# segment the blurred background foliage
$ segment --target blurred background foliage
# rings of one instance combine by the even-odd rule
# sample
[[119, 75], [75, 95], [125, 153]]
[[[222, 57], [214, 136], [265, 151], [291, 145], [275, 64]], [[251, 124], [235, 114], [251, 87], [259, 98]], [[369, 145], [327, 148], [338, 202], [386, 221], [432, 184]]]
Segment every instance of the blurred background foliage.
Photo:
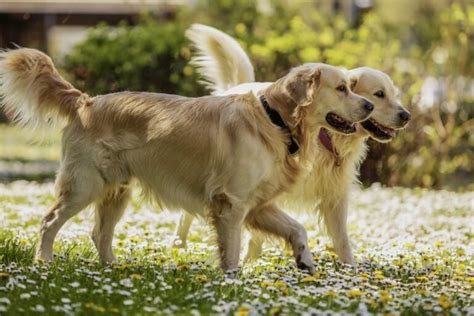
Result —
[[77, 87], [93, 95], [124, 90], [138, 90], [155, 91], [193, 96], [205, 95], [206, 91], [200, 86], [194, 69], [188, 64], [192, 50], [184, 35], [185, 29], [192, 23], [199, 22], [219, 28], [237, 39], [250, 56], [256, 71], [257, 81], [271, 81], [283, 75], [292, 67], [305, 62], [323, 62], [350, 68], [365, 66], [377, 68], [389, 74], [401, 89], [403, 103], [411, 110], [413, 119], [406, 130], [402, 132], [389, 144], [370, 143], [371, 150], [361, 169], [361, 177], [364, 184], [379, 182], [391, 186], [472, 188], [474, 173], [474, 105], [474, 44], [474, 5], [471, 1], [385, 0], [375, 1], [373, 8], [354, 21], [333, 10], [323, 10], [325, 1], [298, 1], [202, 0], [192, 9], [181, 8], [172, 20], [164, 21], [145, 14], [135, 26], [124, 23], [112, 28], [104, 24], [91, 29], [86, 40], [65, 57], [63, 68]]

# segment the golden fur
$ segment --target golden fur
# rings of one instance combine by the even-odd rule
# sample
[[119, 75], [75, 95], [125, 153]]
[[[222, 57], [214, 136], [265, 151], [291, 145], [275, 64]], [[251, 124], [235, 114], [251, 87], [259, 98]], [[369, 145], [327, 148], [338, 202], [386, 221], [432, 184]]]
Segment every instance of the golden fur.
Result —
[[124, 92], [91, 97], [74, 88], [59, 75], [49, 57], [35, 49], [19, 49], [0, 53], [0, 90], [6, 110], [14, 113], [20, 122], [47, 122], [51, 119], [67, 119], [63, 132], [61, 165], [56, 180], [57, 202], [42, 221], [37, 259], [51, 260], [54, 237], [66, 221], [90, 204], [96, 203], [96, 222], [92, 237], [102, 260], [108, 262], [116, 260], [111, 247], [114, 229], [130, 197], [129, 183], [134, 178], [162, 205], [172, 209], [178, 208], [209, 218], [216, 230], [222, 269], [229, 270], [237, 268], [239, 260], [240, 232], [243, 223], [262, 231], [283, 237], [292, 245], [297, 264], [314, 272], [314, 267], [303, 227], [272, 205], [272, 201], [281, 193], [289, 190], [297, 180], [312, 145], [309, 141], [318, 130], [328, 112], [332, 110], [353, 123], [366, 119], [370, 112], [364, 108], [365, 100], [349, 91], [344, 93], [336, 90], [336, 86], [349, 85], [349, 79], [345, 73], [330, 65], [312, 64], [299, 67], [261, 92], [279, 110], [295, 137], [300, 140], [301, 149], [299, 155], [291, 156], [287, 153], [288, 136], [270, 121], [258, 99], [252, 94], [188, 98], [174, 95], [140, 92]]
[[[343, 135], [328, 131], [333, 147], [337, 152], [337, 157], [331, 152], [325, 148], [317, 137], [311, 137], [312, 146], [308, 146], [312, 151], [308, 155], [310, 162], [304, 176], [300, 177], [297, 183], [290, 191], [283, 194], [278, 198], [277, 204], [282, 205], [289, 209], [300, 211], [309, 210], [317, 211], [333, 241], [335, 250], [342, 262], [354, 264], [346, 226], [349, 193], [353, 184], [358, 183], [358, 172], [360, 164], [365, 157], [367, 149], [366, 141], [369, 136], [380, 142], [390, 141], [391, 137], [382, 137], [359, 126], [355, 135]], [[227, 44], [234, 41], [229, 35], [212, 28], [193, 25], [187, 35], [196, 46], [200, 55], [200, 67], [199, 71], [207, 74], [208, 85], [213, 91], [223, 95], [227, 94], [252, 92], [258, 94], [260, 90], [265, 89], [273, 83], [252, 83], [253, 75], [244, 80], [232, 82], [234, 87], [226, 92], [220, 92], [230, 85], [233, 77], [225, 78], [224, 85], [220, 82], [220, 78], [211, 78], [206, 67], [211, 64], [213, 68], [218, 68], [222, 60], [244, 60], [248, 58], [243, 50]], [[374, 105], [374, 110], [368, 119], [393, 135], [395, 130], [403, 128], [409, 119], [409, 114], [402, 106], [398, 100], [398, 91], [390, 78], [382, 72], [371, 68], [363, 67], [348, 71], [351, 82], [351, 90], [371, 101]], [[177, 228], [175, 245], [185, 246], [187, 236], [192, 220], [191, 215], [185, 215], [181, 218]], [[249, 244], [247, 258], [257, 257], [260, 253], [264, 238], [254, 232]], [[241, 74], [250, 72], [248, 64], [243, 64], [246, 70], [234, 69], [233, 71]], [[408, 114], [408, 119], [402, 120], [399, 113]], [[380, 91], [384, 92], [383, 98], [374, 95]], [[229, 47], [226, 49], [215, 49], [217, 41], [219, 47]], [[227, 65], [225, 73], [233, 73]]]

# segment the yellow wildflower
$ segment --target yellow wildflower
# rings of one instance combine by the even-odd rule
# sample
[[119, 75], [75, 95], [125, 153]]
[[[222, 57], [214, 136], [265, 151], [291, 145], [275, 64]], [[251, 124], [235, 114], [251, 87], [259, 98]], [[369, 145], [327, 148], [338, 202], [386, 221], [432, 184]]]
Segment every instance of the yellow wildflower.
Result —
[[383, 271], [377, 270], [375, 271], [374, 272], [375, 279], [381, 280], [385, 278], [384, 277]]
[[113, 267], [120, 270], [124, 270], [128, 268], [129, 267], [131, 266], [128, 264], [114, 264]]
[[269, 281], [262, 281], [260, 285], [260, 286], [265, 288], [273, 285], [273, 283]]
[[384, 303], [386, 303], [392, 300], [392, 297], [389, 291], [385, 290], [381, 290], [379, 293], [380, 295], [380, 301]]
[[136, 236], [132, 236], [131, 238], [130, 236], [130, 241], [133, 243], [138, 243], [144, 239], [141, 238]]
[[439, 305], [445, 309], [446, 309], [452, 306], [452, 304], [449, 299], [446, 295], [440, 295], [438, 299], [438, 301]]
[[455, 270], [455, 273], [459, 275], [464, 275], [466, 267], [465, 265], [461, 263], [461, 264], [458, 265]]
[[285, 282], [281, 281], [277, 281], [274, 283], [275, 287], [276, 287], [282, 290], [285, 290], [287, 288], [287, 284]]
[[203, 274], [197, 274], [199, 275], [195, 275], [197, 276], [195, 277], [198, 282], [205, 283], [208, 281], [207, 276]]
[[335, 248], [331, 246], [327, 245], [326, 244], [325, 249], [330, 252], [335, 252]]
[[451, 265], [452, 263], [452, 259], [449, 257], [445, 257], [444, 256], [443, 261], [445, 264], [446, 265]]
[[354, 288], [348, 291], [347, 292], [347, 296], [351, 298], [356, 298], [361, 297], [363, 293], [360, 289], [356, 288]]
[[337, 293], [335, 291], [331, 290], [327, 291], [325, 295], [328, 297], [332, 298], [336, 298], [337, 297]]
[[240, 306], [242, 307], [239, 307], [236, 313], [237, 316], [246, 316], [250, 314], [250, 312], [249, 308], [245, 306]]
[[462, 281], [466, 279], [468, 279], [461, 275], [454, 275], [453, 279], [452, 277], [453, 280]]
[[474, 277], [470, 276], [469, 276], [464, 279], [470, 283], [470, 284], [474, 286]]
[[368, 300], [370, 301], [368, 302], [370, 306], [372, 309], [376, 309], [378, 307], [378, 303], [373, 299], [372, 300]]
[[143, 277], [139, 274], [131, 274], [130, 277], [132, 280], [139, 280]]
[[369, 279], [369, 275], [366, 273], [363, 272], [359, 274], [360, 279], [363, 281], [367, 281]]
[[311, 282], [315, 281], [321, 277], [321, 274], [318, 272], [311, 276], [308, 276], [304, 277], [302, 281], [305, 282]]
[[422, 288], [417, 288], [416, 291], [416, 293], [422, 295], [422, 296], [426, 296], [428, 295], [428, 291], [427, 293], [426, 289]]
[[415, 250], [415, 244], [411, 243], [405, 243], [404, 245], [404, 249], [405, 248], [409, 250]]
[[178, 265], [177, 269], [179, 270], [183, 270], [185, 271], [189, 270], [189, 265], [185, 263], [181, 263], [183, 264]]
[[302, 281], [305, 282], [312, 282], [316, 280], [318, 280], [313, 276], [307, 276], [303, 278]]

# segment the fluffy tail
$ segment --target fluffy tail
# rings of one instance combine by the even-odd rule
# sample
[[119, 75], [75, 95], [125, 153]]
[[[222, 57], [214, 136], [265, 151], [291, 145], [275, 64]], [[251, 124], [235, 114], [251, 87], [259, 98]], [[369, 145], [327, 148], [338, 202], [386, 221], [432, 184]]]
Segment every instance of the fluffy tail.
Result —
[[77, 110], [80, 104], [79, 100], [88, 100], [88, 96], [75, 88], [68, 82], [60, 76], [50, 58], [39, 50], [24, 48], [19, 49], [9, 50], [0, 52], [0, 106], [3, 106], [6, 112], [12, 114], [15, 121], [23, 125], [30, 124], [36, 126], [51, 122], [51, 120], [56, 121], [63, 119], [73, 119], [77, 114]]
[[198, 52], [196, 57], [192, 58], [191, 63], [197, 67], [200, 74], [204, 77], [203, 84], [211, 90], [212, 94], [218, 94], [242, 83], [254, 82], [255, 80], [253, 67], [247, 55], [238, 43], [230, 36], [214, 28], [200, 24], [193, 24], [186, 32], [186, 36], [191, 40]]

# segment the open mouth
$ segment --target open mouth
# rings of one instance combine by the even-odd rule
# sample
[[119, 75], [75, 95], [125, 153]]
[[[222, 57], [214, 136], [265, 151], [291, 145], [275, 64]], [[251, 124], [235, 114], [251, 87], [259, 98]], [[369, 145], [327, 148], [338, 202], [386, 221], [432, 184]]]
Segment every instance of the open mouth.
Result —
[[395, 130], [384, 126], [374, 120], [369, 118], [361, 123], [362, 126], [367, 130], [376, 138], [382, 140], [386, 140], [390, 139], [394, 137], [396, 132]]
[[331, 112], [326, 115], [326, 120], [329, 125], [337, 131], [342, 133], [347, 134], [355, 133], [356, 131], [355, 123], [351, 123], [334, 113]]

